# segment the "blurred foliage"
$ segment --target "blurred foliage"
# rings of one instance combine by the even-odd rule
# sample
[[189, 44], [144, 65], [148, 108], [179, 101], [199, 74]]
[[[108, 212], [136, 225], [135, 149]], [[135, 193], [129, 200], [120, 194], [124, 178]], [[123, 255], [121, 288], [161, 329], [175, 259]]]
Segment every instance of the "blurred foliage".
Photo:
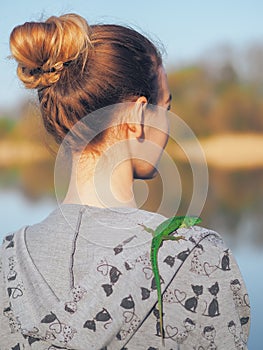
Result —
[[1, 116], [0, 121], [0, 137], [1, 139], [7, 135], [11, 133], [11, 132], [14, 128], [16, 126], [16, 122], [8, 117], [9, 116]]
[[4, 149], [11, 154], [9, 156], [10, 162], [4, 162], [0, 155], [0, 186], [6, 188], [17, 188], [24, 193], [26, 197], [32, 200], [37, 200], [44, 196], [54, 196], [53, 172], [55, 159], [54, 153], [55, 145], [54, 141], [47, 134], [44, 128], [41, 117], [38, 105], [35, 101], [30, 100], [23, 103], [11, 116], [7, 116], [3, 112], [0, 118], [0, 151]]
[[221, 69], [218, 75], [214, 76], [210, 72], [205, 66], [196, 66], [188, 67], [172, 72], [168, 76], [170, 89], [173, 97], [172, 106], [172, 111], [181, 117], [192, 128], [196, 135], [202, 137], [212, 135], [216, 133], [233, 132], [263, 132], [263, 111], [262, 86], [263, 82], [246, 81], [239, 76], [232, 65], [226, 63]]
[[26, 141], [32, 143], [32, 145], [36, 145], [40, 146], [44, 149], [48, 149], [53, 156], [56, 151], [57, 147], [51, 136], [46, 133], [41, 116], [40, 110], [37, 102], [33, 100], [25, 101], [13, 111], [9, 111], [8, 117], [6, 113], [0, 111], [0, 141], [4, 138], [13, 141], [15, 144]]

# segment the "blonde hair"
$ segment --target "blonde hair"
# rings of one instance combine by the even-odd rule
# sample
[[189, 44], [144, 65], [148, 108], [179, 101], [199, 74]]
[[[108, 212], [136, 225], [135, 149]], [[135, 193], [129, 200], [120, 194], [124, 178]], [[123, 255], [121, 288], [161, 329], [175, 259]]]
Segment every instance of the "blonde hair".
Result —
[[[17, 74], [27, 88], [38, 90], [40, 108], [46, 130], [54, 137], [56, 142], [60, 144], [73, 125], [88, 114], [106, 106], [133, 99], [137, 96], [145, 96], [150, 103], [157, 103], [158, 93], [158, 68], [162, 62], [160, 54], [154, 45], [144, 36], [133, 29], [117, 25], [95, 25], [89, 26], [85, 19], [77, 14], [68, 14], [58, 17], [52, 16], [44, 22], [27, 22], [14, 28], [10, 36], [10, 48], [13, 56], [18, 63]], [[88, 125], [86, 129], [96, 133], [96, 120], [92, 125]]]
[[51, 16], [45, 23], [32, 22], [28, 22], [15, 28], [12, 32], [10, 38], [10, 47], [13, 57], [17, 60], [18, 64], [17, 72], [18, 76], [25, 86], [32, 89], [50, 86], [58, 81], [63, 68], [73, 61], [81, 54], [83, 55], [83, 65], [85, 64], [91, 44], [89, 36], [90, 29], [87, 23], [81, 16], [73, 14], [67, 14], [59, 17]]

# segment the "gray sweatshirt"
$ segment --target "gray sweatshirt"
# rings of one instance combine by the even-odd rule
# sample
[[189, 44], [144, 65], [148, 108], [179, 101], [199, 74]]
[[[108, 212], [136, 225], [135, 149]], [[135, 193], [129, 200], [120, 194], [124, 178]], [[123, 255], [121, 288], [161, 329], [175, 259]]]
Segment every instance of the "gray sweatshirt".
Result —
[[159, 251], [158, 259], [163, 297], [163, 310], [165, 342], [162, 346], [160, 330], [160, 317], [157, 304], [157, 291], [150, 260], [151, 235], [142, 228], [141, 223], [154, 229], [166, 218], [158, 214], [131, 208], [113, 208], [107, 209], [71, 204], [63, 204], [41, 222], [31, 226], [27, 226], [9, 234], [5, 237], [0, 253], [0, 350], [20, 350], [25, 349], [50, 350], [63, 349], [86, 350], [92, 349], [105, 350], [155, 350], [159, 349], [180, 350], [201, 350], [212, 349], [223, 350], [246, 349], [250, 322], [250, 310], [247, 292], [241, 274], [233, 256], [216, 232], [197, 226], [186, 229], [179, 229], [176, 234], [184, 235], [187, 240], [173, 241], [165, 241]]

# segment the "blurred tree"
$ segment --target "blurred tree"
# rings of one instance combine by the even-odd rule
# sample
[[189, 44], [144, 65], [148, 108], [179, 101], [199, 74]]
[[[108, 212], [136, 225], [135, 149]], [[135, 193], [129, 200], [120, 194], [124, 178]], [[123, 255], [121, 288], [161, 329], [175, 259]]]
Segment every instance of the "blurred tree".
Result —
[[8, 116], [2, 115], [0, 118], [0, 139], [2, 139], [11, 133], [14, 128], [16, 124], [16, 122]]
[[219, 62], [212, 64], [207, 57], [196, 65], [171, 71], [168, 75], [170, 89], [173, 96], [172, 110], [182, 118], [193, 130], [197, 136], [202, 137], [225, 132], [263, 132], [263, 102], [262, 98], [263, 92], [263, 45], [250, 48], [246, 55], [252, 59], [246, 64], [246, 69], [242, 68], [241, 62], [244, 57], [239, 57], [240, 64], [230, 59], [233, 55], [228, 54], [223, 62]]

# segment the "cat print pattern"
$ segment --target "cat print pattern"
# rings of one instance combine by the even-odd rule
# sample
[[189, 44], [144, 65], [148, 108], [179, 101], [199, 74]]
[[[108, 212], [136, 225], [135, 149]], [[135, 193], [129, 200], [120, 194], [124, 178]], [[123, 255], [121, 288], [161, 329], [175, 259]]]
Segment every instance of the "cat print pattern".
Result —
[[[90, 348], [97, 350], [159, 350], [163, 348], [170, 350], [186, 349], [193, 350], [226, 350], [247, 349], [250, 320], [250, 311], [248, 295], [242, 277], [230, 250], [223, 244], [220, 236], [213, 231], [198, 227], [179, 229], [185, 240], [180, 242], [164, 241], [159, 251], [158, 258], [162, 293], [165, 348], [161, 344], [160, 313], [158, 308], [156, 286], [149, 255], [150, 244], [136, 244], [142, 231], [130, 232], [110, 249], [93, 246], [88, 242], [83, 257], [79, 250], [82, 232], [78, 229], [72, 240], [66, 244], [73, 246], [70, 262], [65, 259], [64, 263], [68, 266], [70, 286], [65, 298], [58, 297], [52, 288], [34, 266], [26, 248], [17, 253], [17, 247], [23, 247], [24, 231], [18, 231], [5, 239], [0, 255], [1, 277], [5, 282], [5, 289], [1, 289], [0, 335], [4, 331], [4, 336], [0, 341], [0, 348], [11, 350], [45, 350], [85, 348], [85, 344], [92, 344]], [[86, 256], [92, 252], [96, 249], [95, 257], [81, 276], [78, 270], [78, 266], [85, 263]], [[35, 291], [32, 286], [39, 286], [39, 298], [34, 299]], [[59, 267], [54, 266], [57, 280], [59, 280]], [[27, 261], [26, 274], [20, 260]], [[8, 343], [1, 346], [2, 339], [8, 339]], [[64, 240], [72, 236], [63, 235]], [[31, 312], [31, 306], [34, 311], [34, 319]], [[81, 244], [87, 244], [84, 239]], [[46, 301], [43, 305], [41, 298]]]

